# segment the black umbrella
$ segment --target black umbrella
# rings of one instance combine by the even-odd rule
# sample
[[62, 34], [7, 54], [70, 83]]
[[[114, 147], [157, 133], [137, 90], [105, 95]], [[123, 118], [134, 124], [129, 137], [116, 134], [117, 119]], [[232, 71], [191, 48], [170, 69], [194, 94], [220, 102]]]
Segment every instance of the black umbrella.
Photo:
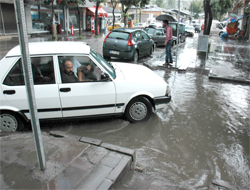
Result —
[[157, 15], [156, 20], [162, 21], [166, 20], [174, 22], [173, 21], [177, 22], [176, 21], [175, 18], [171, 15], [167, 14], [162, 14], [158, 16]]

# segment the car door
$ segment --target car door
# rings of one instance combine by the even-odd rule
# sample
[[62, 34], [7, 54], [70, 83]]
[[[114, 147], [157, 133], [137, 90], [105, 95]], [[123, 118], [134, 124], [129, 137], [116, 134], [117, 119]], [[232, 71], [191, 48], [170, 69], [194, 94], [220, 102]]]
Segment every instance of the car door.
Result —
[[143, 31], [141, 31], [141, 32], [143, 39], [142, 41], [143, 47], [145, 50], [144, 49], [144, 54], [149, 54], [151, 50], [152, 46], [152, 42], [150, 41], [150, 37]]
[[[91, 116], [95, 116], [113, 114], [115, 113], [116, 94], [114, 82], [112, 80], [106, 81], [101, 80], [100, 77], [103, 72], [103, 68], [100, 67], [97, 62], [93, 57], [85, 55], [87, 56], [58, 56], [58, 63], [60, 64], [60, 68], [61, 76], [64, 71], [64, 63], [67, 58], [73, 62], [78, 62], [78, 64], [73, 64], [83, 66], [91, 65], [91, 75], [89, 75], [89, 80], [78, 82], [78, 81], [70, 83], [66, 81], [60, 82], [59, 86], [60, 100], [61, 100], [63, 117], [72, 117]], [[78, 72], [82, 72], [80, 68], [78, 66]]]
[[136, 31], [134, 35], [134, 41], [136, 41], [137, 45], [137, 49], [139, 50], [139, 54], [140, 56], [145, 54], [146, 47], [145, 49], [144, 44], [145, 46], [144, 42], [141, 32], [142, 31]]
[[159, 45], [164, 45], [166, 38], [166, 34], [165, 34], [163, 29], [156, 29], [157, 43]]
[[[38, 114], [39, 119], [59, 118], [62, 117], [61, 106], [59, 96], [58, 87], [55, 81], [55, 77], [53, 56], [36, 56], [31, 58], [32, 70], [33, 74], [36, 103]], [[26, 88], [24, 84], [24, 81], [21, 58], [17, 58], [13, 66], [5, 78], [2, 86], [5, 97], [9, 104], [23, 113], [30, 119], [29, 108], [27, 98]]]

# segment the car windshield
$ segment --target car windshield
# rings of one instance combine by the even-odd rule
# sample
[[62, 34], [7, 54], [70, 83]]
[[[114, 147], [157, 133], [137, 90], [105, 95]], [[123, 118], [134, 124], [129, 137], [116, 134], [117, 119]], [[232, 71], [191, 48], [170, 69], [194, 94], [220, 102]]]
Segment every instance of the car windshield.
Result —
[[191, 27], [185, 27], [186, 29], [193, 30], [195, 28]]
[[92, 49], [91, 48], [90, 54], [96, 59], [98, 63], [102, 64], [101, 65], [112, 77], [114, 79], [116, 78], [116, 74], [112, 64], [111, 63], [106, 61], [100, 54], [96, 52]]
[[114, 31], [110, 33], [108, 37], [108, 38], [119, 39], [128, 40], [129, 36], [129, 33], [122, 32], [116, 31]]

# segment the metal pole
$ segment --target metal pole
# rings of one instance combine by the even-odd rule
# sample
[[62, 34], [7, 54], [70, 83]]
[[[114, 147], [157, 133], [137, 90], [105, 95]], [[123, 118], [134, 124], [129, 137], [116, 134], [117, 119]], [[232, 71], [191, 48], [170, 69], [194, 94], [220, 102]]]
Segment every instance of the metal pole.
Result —
[[37, 114], [37, 109], [36, 105], [34, 88], [32, 72], [28, 44], [28, 40], [26, 24], [25, 19], [24, 5], [23, 0], [15, 0], [14, 2], [16, 13], [16, 18], [19, 37], [20, 48], [22, 57], [22, 61], [24, 77], [27, 94], [27, 98], [29, 106], [32, 127], [33, 131], [34, 139], [36, 147], [38, 160], [39, 164], [41, 170], [44, 171], [46, 167], [45, 158], [42, 140], [40, 126]]
[[177, 69], [177, 63], [178, 55], [178, 51], [179, 37], [179, 29], [180, 15], [180, 0], [178, 0], [178, 17], [177, 32], [177, 41], [176, 56], [176, 62], [175, 66]]

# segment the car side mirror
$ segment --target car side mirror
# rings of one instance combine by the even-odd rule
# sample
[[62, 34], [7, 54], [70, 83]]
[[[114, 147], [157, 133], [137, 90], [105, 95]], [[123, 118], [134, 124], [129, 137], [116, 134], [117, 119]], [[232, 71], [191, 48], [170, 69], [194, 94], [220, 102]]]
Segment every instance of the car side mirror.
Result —
[[110, 81], [110, 78], [108, 74], [103, 72], [101, 75], [101, 81]]

